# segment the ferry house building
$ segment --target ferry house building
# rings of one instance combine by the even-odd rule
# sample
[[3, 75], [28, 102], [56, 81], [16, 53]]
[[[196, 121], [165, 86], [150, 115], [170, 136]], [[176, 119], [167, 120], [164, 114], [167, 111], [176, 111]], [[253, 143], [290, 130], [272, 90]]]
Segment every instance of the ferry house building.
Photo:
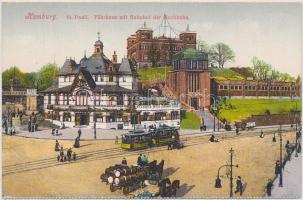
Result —
[[53, 119], [53, 123], [59, 125], [63, 122], [66, 127], [70, 127], [82, 125], [94, 126], [96, 120], [96, 128], [111, 129], [111, 128], [120, 129], [127, 129], [132, 127], [130, 121], [133, 105], [134, 98], [137, 93], [137, 81], [138, 77], [136, 70], [132, 64], [127, 58], [123, 58], [121, 63], [117, 63], [117, 56], [115, 52], [111, 60], [106, 57], [103, 52], [103, 45], [98, 35], [98, 39], [94, 45], [94, 52], [88, 59], [85, 54], [78, 64], [73, 59], [67, 59], [61, 69], [57, 79], [52, 86], [44, 91], [44, 108], [48, 119]]

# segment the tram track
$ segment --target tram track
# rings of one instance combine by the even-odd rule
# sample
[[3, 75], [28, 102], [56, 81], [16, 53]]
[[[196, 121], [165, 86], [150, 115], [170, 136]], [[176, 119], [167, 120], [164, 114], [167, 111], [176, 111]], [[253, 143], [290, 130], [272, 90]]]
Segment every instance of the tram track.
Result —
[[[166, 151], [168, 146], [160, 146], [158, 147], [134, 151], [130, 151], [124, 150], [119, 147], [110, 148], [106, 149], [99, 149], [99, 150], [83, 152], [77, 156], [77, 161], [67, 162], [69, 161], [63, 162], [57, 162], [56, 157], [51, 157], [43, 159], [26, 162], [8, 165], [3, 166], [2, 171], [3, 176], [11, 175], [13, 174], [43, 169], [53, 167], [69, 164], [76, 164], [80, 162], [85, 162], [115, 158], [137, 155], [141, 153], [150, 153], [162, 151]], [[182, 136], [181, 140], [184, 144], [185, 148], [203, 144], [209, 143], [209, 139], [210, 135], [198, 135], [196, 136]], [[241, 138], [255, 137], [260, 135], [260, 131], [251, 131], [253, 132], [248, 132], [237, 135], [233, 132], [227, 132], [215, 134], [217, 138], [221, 141], [236, 139]], [[274, 134], [278, 130], [274, 129], [268, 130], [263, 130], [265, 136]], [[286, 131], [292, 131], [289, 129]]]

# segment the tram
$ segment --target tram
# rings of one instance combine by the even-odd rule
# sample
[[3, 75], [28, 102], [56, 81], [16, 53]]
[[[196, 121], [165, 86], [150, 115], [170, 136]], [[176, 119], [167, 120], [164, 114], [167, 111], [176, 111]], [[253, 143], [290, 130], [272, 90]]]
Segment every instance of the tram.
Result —
[[155, 146], [160, 146], [170, 144], [170, 143], [179, 142], [179, 133], [177, 128], [171, 127], [164, 127], [156, 129], [152, 129], [148, 131], [143, 130], [139, 130], [129, 131], [129, 133], [122, 135], [122, 141], [121, 148], [123, 149], [130, 150], [134, 150], [143, 149]]

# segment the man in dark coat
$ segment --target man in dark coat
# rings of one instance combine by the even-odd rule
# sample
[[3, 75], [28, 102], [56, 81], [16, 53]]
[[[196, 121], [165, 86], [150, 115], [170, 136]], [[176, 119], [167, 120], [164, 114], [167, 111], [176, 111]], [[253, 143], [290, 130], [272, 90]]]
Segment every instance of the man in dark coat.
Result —
[[72, 149], [70, 147], [67, 151], [67, 155], [68, 161], [71, 161], [72, 153]]
[[78, 133], [79, 141], [82, 133], [82, 132], [80, 128], [79, 128]]
[[125, 157], [124, 157], [122, 161], [122, 165], [127, 165], [127, 161]]
[[142, 161], [141, 158], [142, 154], [140, 154], [137, 159], [137, 165], [140, 166], [142, 165]]
[[59, 146], [60, 146], [58, 140], [56, 140], [55, 149], [55, 151], [60, 151]]
[[275, 170], [275, 175], [278, 176], [278, 174], [281, 174], [281, 165], [279, 160], [276, 161]]
[[241, 181], [241, 177], [239, 175], [236, 182], [236, 189], [235, 193], [240, 192], [240, 196], [242, 196], [243, 190], [243, 185]]
[[271, 191], [273, 184], [271, 179], [269, 179], [269, 180], [266, 187], [267, 191], [267, 195], [270, 196], [271, 196]]

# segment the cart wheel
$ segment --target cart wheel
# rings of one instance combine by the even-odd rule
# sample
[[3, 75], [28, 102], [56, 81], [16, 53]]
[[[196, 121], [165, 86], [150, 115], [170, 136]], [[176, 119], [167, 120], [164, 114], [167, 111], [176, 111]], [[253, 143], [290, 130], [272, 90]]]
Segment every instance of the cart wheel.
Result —
[[130, 191], [129, 186], [125, 186], [124, 188], [123, 186], [123, 194], [125, 195], [129, 194]]
[[117, 188], [113, 185], [111, 183], [110, 188], [110, 190], [111, 192], [115, 192]]

